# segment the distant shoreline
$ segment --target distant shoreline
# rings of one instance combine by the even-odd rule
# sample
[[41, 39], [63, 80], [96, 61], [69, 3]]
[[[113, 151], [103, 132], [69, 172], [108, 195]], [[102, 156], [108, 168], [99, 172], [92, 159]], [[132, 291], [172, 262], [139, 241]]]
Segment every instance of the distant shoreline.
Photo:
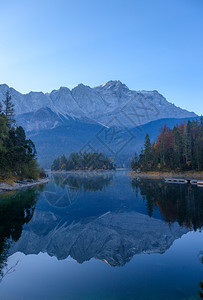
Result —
[[74, 173], [78, 173], [82, 172], [87, 173], [92, 173], [107, 172], [114, 172], [118, 170], [111, 170], [99, 169], [97, 170], [73, 170], [65, 171], [67, 170], [54, 171], [50, 171], [51, 174], [59, 174]]
[[175, 178], [194, 179], [198, 179], [202, 180], [203, 178], [203, 171], [194, 171], [176, 172], [155, 172], [157, 171], [151, 172], [152, 171], [137, 173], [134, 171], [132, 171], [127, 174], [127, 175], [132, 177], [134, 178], [138, 178], [155, 179]]
[[28, 188], [37, 185], [44, 184], [50, 181], [50, 179], [49, 178], [46, 178], [42, 179], [38, 179], [37, 181], [31, 182], [22, 183], [18, 183], [14, 182], [15, 183], [10, 184], [6, 182], [4, 182], [0, 183], [0, 193], [8, 192], [11, 191], [15, 191]]

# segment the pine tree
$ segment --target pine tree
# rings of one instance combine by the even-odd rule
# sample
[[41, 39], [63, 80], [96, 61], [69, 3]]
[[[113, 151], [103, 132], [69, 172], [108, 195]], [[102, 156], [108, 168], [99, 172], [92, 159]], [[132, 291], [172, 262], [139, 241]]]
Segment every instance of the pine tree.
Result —
[[149, 169], [149, 165], [151, 161], [151, 143], [148, 133], [145, 138], [144, 147], [143, 163], [143, 166], [144, 170], [148, 170]]
[[37, 153], [34, 143], [33, 144], [32, 140], [28, 139], [30, 140], [26, 140], [26, 144], [25, 149], [26, 147], [27, 160], [32, 160], [36, 158], [37, 154]]
[[135, 151], [134, 157], [131, 163], [131, 167], [133, 170], [137, 170], [138, 168], [138, 159], [137, 154]]
[[[193, 121], [186, 124], [185, 123], [175, 126], [172, 130], [168, 127], [164, 126], [159, 135], [155, 144], [151, 145], [151, 143], [148, 135], [145, 136], [144, 150], [142, 150], [139, 156], [138, 164], [142, 170], [146, 171], [151, 170], [174, 170], [178, 171], [185, 170], [203, 170], [203, 119], [201, 116], [200, 120]], [[132, 164], [132, 168], [134, 168], [134, 158]]]
[[8, 150], [5, 144], [5, 142], [8, 138], [9, 134], [9, 128], [8, 128], [6, 119], [4, 115], [2, 113], [0, 116], [0, 175], [4, 169], [5, 171], [6, 165], [6, 160], [5, 156]]
[[53, 171], [57, 171], [60, 170], [61, 164], [60, 158], [58, 156], [54, 161], [51, 167], [52, 172]]
[[203, 137], [203, 117], [201, 114], [200, 121], [200, 136]]
[[15, 145], [19, 147], [22, 146], [24, 147], [26, 143], [26, 137], [24, 129], [23, 130], [22, 126], [20, 126], [16, 128], [15, 135]]
[[14, 106], [12, 102], [11, 97], [9, 93], [9, 91], [7, 91], [6, 94], [6, 98], [3, 102], [5, 106], [4, 112], [9, 125], [10, 126], [15, 122], [14, 113]]
[[106, 156], [104, 154], [95, 152], [96, 153], [86, 153], [88, 152], [81, 153], [83, 152], [75, 153], [74, 152], [70, 154], [68, 159], [66, 159], [65, 155], [62, 155], [62, 157], [57, 157], [59, 158], [55, 159], [51, 167], [51, 170], [55, 171], [60, 170], [68, 170], [66, 171], [75, 170], [93, 170], [102, 169], [115, 170], [115, 165], [114, 165], [112, 160], [111, 160]]
[[60, 160], [60, 168], [63, 170], [67, 169], [66, 168], [67, 160], [64, 154], [63, 154]]

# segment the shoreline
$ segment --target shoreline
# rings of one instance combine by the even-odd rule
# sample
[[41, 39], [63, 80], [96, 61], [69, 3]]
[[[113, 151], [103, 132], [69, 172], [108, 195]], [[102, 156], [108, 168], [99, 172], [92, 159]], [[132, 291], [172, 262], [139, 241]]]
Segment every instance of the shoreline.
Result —
[[189, 171], [177, 173], [175, 172], [147, 172], [139, 173], [139, 174], [134, 171], [132, 171], [127, 174], [127, 175], [134, 178], [138, 178], [153, 179], [160, 179], [171, 178], [192, 179], [190, 180], [195, 179], [202, 180], [203, 178], [203, 171]]
[[13, 191], [17, 191], [23, 189], [24, 189], [37, 185], [44, 184], [50, 181], [50, 179], [48, 178], [44, 178], [42, 179], [38, 179], [38, 180], [33, 182], [19, 183], [13, 182], [15, 183], [10, 184], [6, 182], [4, 182], [0, 183], [0, 194], [6, 192]]
[[109, 172], [114, 172], [118, 170], [107, 170], [99, 169], [97, 170], [73, 170], [67, 171], [63, 170], [57, 171], [50, 171], [50, 174], [66, 174], [81, 173], [94, 173]]

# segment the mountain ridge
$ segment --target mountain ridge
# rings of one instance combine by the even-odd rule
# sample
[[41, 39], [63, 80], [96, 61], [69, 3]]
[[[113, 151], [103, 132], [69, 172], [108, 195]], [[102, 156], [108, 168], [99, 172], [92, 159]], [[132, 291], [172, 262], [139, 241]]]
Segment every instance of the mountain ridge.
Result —
[[167, 101], [158, 91], [132, 91], [126, 85], [119, 81], [109, 81], [102, 85], [92, 88], [84, 84], [80, 84], [71, 90], [66, 87], [62, 87], [49, 93], [35, 92], [31, 92], [27, 94], [22, 94], [12, 88], [9, 88], [6, 84], [0, 85], [0, 101], [5, 99], [7, 90], [10, 92], [15, 109], [16, 117], [16, 124], [21, 126], [25, 129], [27, 137], [31, 138], [36, 146], [40, 165], [44, 167], [49, 168], [56, 156], [64, 154], [68, 155], [72, 152], [77, 151], [96, 151], [103, 152], [114, 157], [118, 166], [130, 165], [130, 161], [135, 151], [139, 153], [144, 142], [144, 137], [148, 132], [152, 141], [156, 140], [160, 127], [165, 125], [173, 126], [188, 119], [192, 119], [197, 116], [195, 113], [184, 110]]
[[[111, 132], [103, 126], [97, 123], [90, 123], [73, 120], [66, 121], [66, 125], [57, 126], [51, 129], [47, 129], [29, 132], [27, 136], [32, 139], [36, 146], [40, 165], [47, 168], [50, 168], [51, 164], [55, 158], [59, 155], [65, 154], [67, 156], [73, 151], [79, 152], [80, 150], [105, 152], [106, 154], [114, 157], [117, 166], [122, 167], [129, 167], [135, 152], [140, 153], [142, 147], [144, 142], [145, 135], [148, 133], [152, 142], [155, 142], [156, 138], [159, 133], [161, 128], [166, 125], [173, 129], [175, 125], [189, 121], [197, 118], [191, 118], [177, 119], [172, 118], [168, 119], [162, 119], [150, 122], [141, 126], [128, 129], [124, 129], [124, 131], [120, 133], [121, 142], [118, 146], [113, 144], [110, 139], [105, 139], [104, 135], [98, 140], [98, 134], [102, 131], [105, 135], [105, 132], [113, 133], [113, 127]], [[125, 137], [126, 131], [131, 133], [133, 138], [129, 137], [129, 144]], [[123, 146], [121, 150], [120, 145]]]
[[[167, 101], [165, 97], [161, 95], [158, 91], [137, 91], [131, 90], [119, 80], [111, 80], [104, 84], [93, 88], [87, 85], [79, 84], [71, 90], [67, 87], [61, 87], [57, 90], [54, 90], [49, 93], [37, 92], [32, 91], [26, 94], [23, 94], [5, 84], [0, 84], [0, 101], [4, 99], [7, 91], [11, 94], [12, 100], [15, 106], [15, 113], [18, 118], [22, 120], [24, 114], [31, 113], [35, 115], [40, 109], [51, 110], [55, 115], [50, 116], [46, 122], [47, 114], [45, 115], [41, 125], [37, 128], [46, 129], [56, 126], [55, 119], [70, 119], [86, 120], [88, 123], [93, 121], [104, 126], [110, 123], [112, 119], [117, 118], [121, 126], [132, 127], [139, 126], [158, 119], [166, 118], [184, 118], [197, 116], [194, 112], [190, 112], [184, 109], [182, 109]], [[36, 129], [36, 121], [39, 120], [32, 117], [32, 121], [25, 129], [29, 131]]]

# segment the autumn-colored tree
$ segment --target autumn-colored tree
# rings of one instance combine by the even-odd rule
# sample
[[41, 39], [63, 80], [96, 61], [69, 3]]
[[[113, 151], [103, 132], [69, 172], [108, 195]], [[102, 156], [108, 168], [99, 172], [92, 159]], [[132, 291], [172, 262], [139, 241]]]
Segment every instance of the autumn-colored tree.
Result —
[[[176, 126], [172, 129], [166, 126], [162, 128], [155, 144], [151, 145], [149, 136], [147, 134], [145, 138], [144, 148], [141, 152], [137, 164], [137, 168], [140, 167], [143, 171], [156, 170], [174, 170], [178, 171], [185, 170], [203, 170], [203, 119], [201, 116], [200, 120], [187, 121], [187, 124], [183, 123]], [[133, 166], [134, 161], [132, 161], [132, 168], [135, 169]]]

